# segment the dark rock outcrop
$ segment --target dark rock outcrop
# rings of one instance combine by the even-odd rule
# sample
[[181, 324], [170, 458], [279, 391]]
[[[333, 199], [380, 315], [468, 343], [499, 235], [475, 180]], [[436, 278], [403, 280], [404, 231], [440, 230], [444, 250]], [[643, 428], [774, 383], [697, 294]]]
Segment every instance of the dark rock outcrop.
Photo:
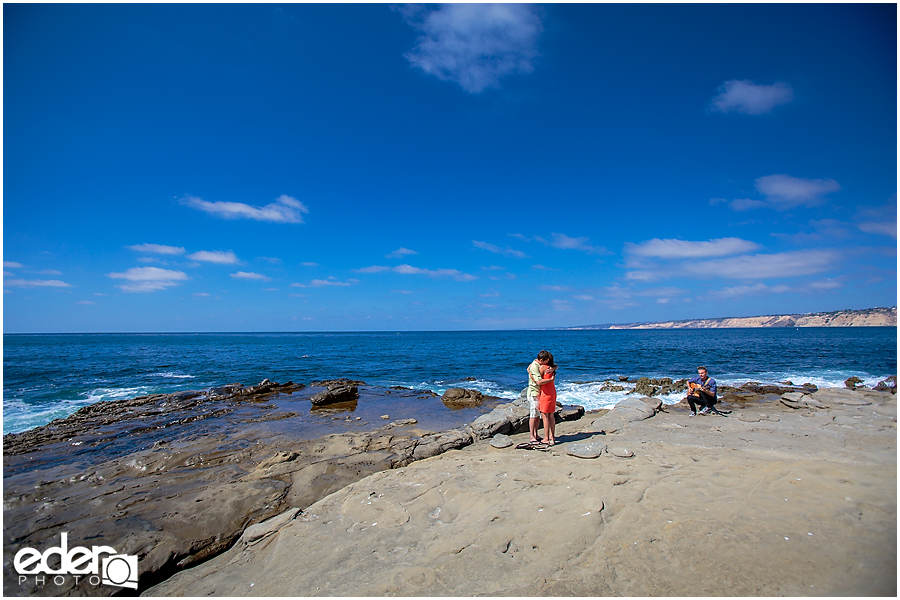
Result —
[[889, 391], [896, 395], [897, 391], [897, 376], [892, 376], [878, 383], [873, 389], [879, 391]]
[[445, 405], [452, 407], [461, 405], [468, 406], [481, 404], [484, 400], [483, 394], [476, 390], [461, 388], [449, 388], [444, 393], [441, 398]]
[[335, 383], [328, 385], [326, 390], [315, 394], [309, 398], [313, 406], [321, 406], [344, 402], [356, 402], [359, 398], [358, 386], [355, 384], [348, 384]]
[[863, 380], [858, 377], [854, 376], [845, 380], [844, 384], [846, 388], [853, 390], [855, 389], [857, 385], [863, 383]]

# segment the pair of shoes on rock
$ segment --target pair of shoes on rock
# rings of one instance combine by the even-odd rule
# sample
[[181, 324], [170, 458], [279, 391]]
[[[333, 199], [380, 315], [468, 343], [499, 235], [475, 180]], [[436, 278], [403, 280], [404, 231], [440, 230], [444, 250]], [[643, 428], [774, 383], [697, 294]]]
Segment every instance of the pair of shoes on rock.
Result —
[[517, 449], [532, 450], [544, 450], [549, 449], [549, 445], [542, 442], [541, 440], [535, 441], [526, 442], [518, 444], [515, 448]]
[[693, 417], [697, 416], [697, 413], [693, 411], [692, 411], [689, 416], [689, 417]]
[[699, 411], [699, 414], [701, 414], [705, 415], [710, 413], [710, 409], [709, 407], [705, 407]]

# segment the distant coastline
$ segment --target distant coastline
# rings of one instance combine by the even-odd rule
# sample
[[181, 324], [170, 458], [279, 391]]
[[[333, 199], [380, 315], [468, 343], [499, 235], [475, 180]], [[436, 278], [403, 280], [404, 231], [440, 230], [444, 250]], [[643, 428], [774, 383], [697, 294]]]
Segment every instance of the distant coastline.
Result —
[[727, 328], [806, 327], [846, 327], [897, 326], [897, 307], [878, 307], [858, 310], [843, 310], [827, 312], [745, 317], [732, 317], [701, 319], [690, 319], [674, 321], [592, 325], [557, 328], [555, 330], [611, 330], [634, 329], [694, 329]]

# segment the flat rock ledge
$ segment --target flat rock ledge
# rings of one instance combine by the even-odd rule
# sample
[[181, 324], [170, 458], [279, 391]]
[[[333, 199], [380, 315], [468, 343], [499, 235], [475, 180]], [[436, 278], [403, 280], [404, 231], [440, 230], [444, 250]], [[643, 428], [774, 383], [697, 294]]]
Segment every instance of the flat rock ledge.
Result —
[[580, 458], [589, 459], [599, 458], [607, 449], [607, 444], [600, 442], [588, 442], [586, 443], [569, 443], [565, 445], [565, 450], [567, 454]]
[[592, 426], [596, 428], [598, 432], [609, 433], [614, 433], [623, 429], [630, 423], [647, 419], [656, 414], [662, 407], [662, 401], [657, 398], [644, 397], [642, 398], [628, 398], [619, 402], [609, 412], [592, 422]]
[[[118, 553], [138, 556], [140, 567], [139, 593], [234, 546], [239, 539], [243, 545], [263, 544], [270, 535], [319, 500], [373, 474], [401, 467], [496, 436], [527, 431], [528, 409], [515, 403], [503, 404], [468, 425], [441, 432], [421, 431], [414, 419], [396, 420], [372, 431], [350, 431], [284, 446], [283, 442], [249, 437], [241, 431], [160, 441], [147, 448], [85, 467], [85, 461], [39, 469], [9, 468], [9, 457], [23, 455], [16, 460], [39, 460], [49, 446], [70, 446], [76, 438], [86, 445], [115, 442], [117, 437], [141, 427], [156, 430], [190, 419], [204, 419], [229, 410], [235, 403], [264, 401], [274, 393], [290, 393], [305, 386], [290, 383], [280, 384], [266, 380], [247, 389], [236, 383], [203, 391], [152, 395], [125, 401], [97, 403], [41, 428], [4, 437], [4, 454], [7, 460], [4, 476], [4, 595], [46, 595], [48, 590], [30, 580], [20, 586], [10, 558], [22, 547], [47, 548], [59, 543], [61, 532], [67, 532], [69, 541], [90, 540], [93, 545], [111, 545]], [[118, 591], [112, 586], [90, 586], [85, 578], [78, 584], [69, 576], [63, 585], [53, 587], [53, 595], [103, 595]], [[323, 395], [353, 388], [365, 382], [337, 380], [315, 383], [324, 388]], [[585, 414], [582, 407], [562, 407], [557, 414], [559, 421], [574, 420]]]
[[[765, 596], [897, 597], [896, 422], [881, 413], [896, 406], [896, 396], [887, 391], [879, 398], [864, 396], [871, 404], [832, 404], [829, 409], [796, 410], [774, 398], [731, 405], [729, 416], [690, 417], [687, 407], [671, 406], [648, 419], [633, 421], [611, 436], [596, 431], [592, 418], [558, 424], [558, 444], [547, 451], [498, 450], [485, 441], [398, 469], [383, 471], [338, 490], [298, 513], [290, 508], [251, 531], [228, 551], [145, 592], [149, 596], [381, 597], [550, 596], [560, 597]], [[599, 460], [586, 460], [566, 453], [566, 446], [607, 441], [610, 447]], [[622, 450], [634, 451], [633, 459], [616, 456]], [[524, 432], [512, 439], [526, 441]]]

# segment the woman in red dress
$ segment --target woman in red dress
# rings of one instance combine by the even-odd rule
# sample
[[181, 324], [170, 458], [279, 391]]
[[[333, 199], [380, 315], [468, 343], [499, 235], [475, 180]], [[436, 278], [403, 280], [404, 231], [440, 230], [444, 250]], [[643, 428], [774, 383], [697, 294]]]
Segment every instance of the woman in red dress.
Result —
[[555, 445], [555, 422], [556, 402], [557, 394], [555, 386], [555, 376], [557, 368], [551, 353], [548, 364], [540, 366], [542, 378], [551, 380], [547, 383], [541, 385], [538, 405], [544, 428], [544, 439], [540, 440], [545, 444], [550, 445]]

